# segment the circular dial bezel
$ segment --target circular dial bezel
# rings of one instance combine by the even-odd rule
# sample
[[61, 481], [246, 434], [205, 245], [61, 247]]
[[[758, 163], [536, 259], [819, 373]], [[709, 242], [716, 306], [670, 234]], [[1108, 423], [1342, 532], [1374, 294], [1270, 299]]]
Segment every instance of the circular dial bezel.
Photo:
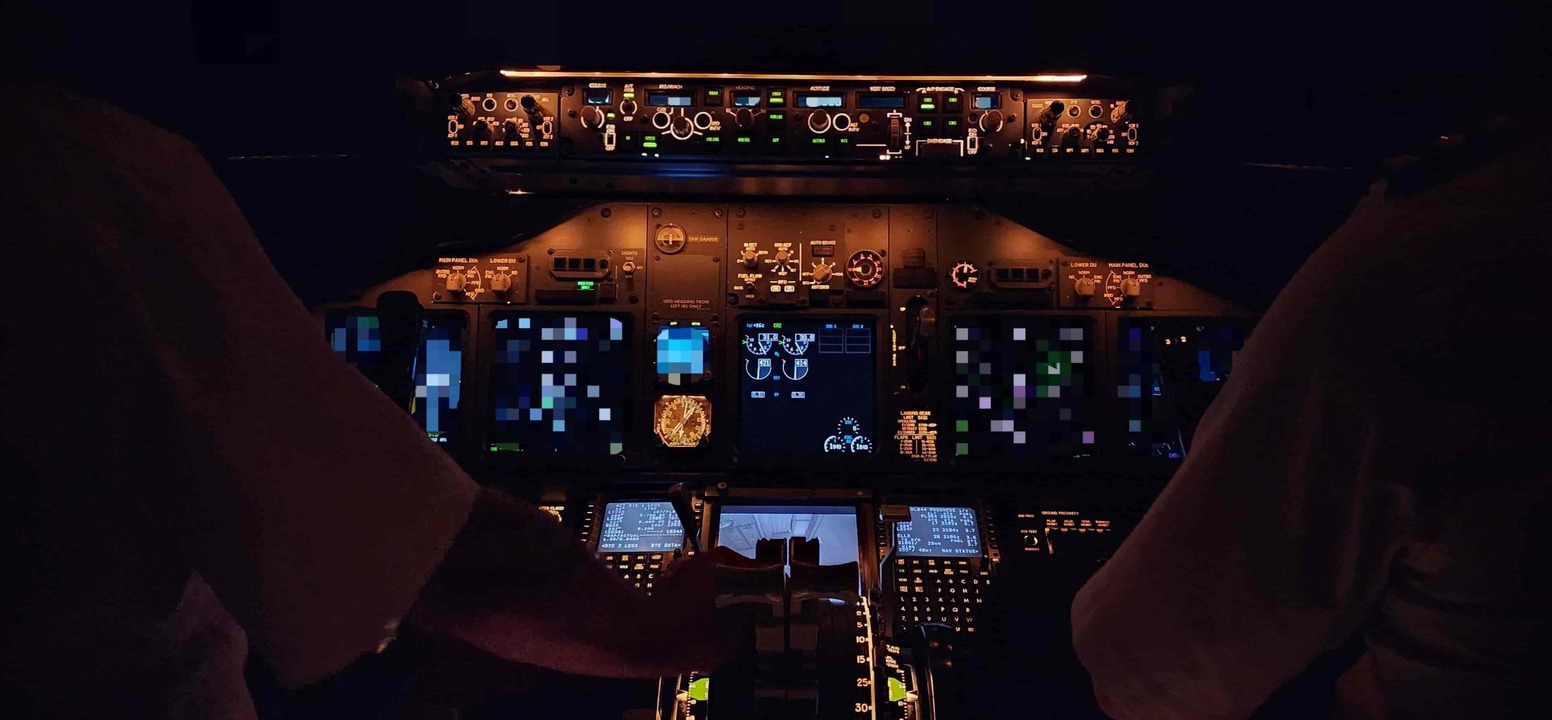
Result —
[[[682, 227], [672, 223], [659, 226], [654, 234], [654, 245], [657, 249], [665, 254], [675, 254], [684, 250], [687, 244], [688, 236]], [[677, 232], [677, 238], [673, 236]]]
[[[951, 283], [957, 288], [963, 290], [969, 290], [971, 286], [978, 282], [979, 268], [971, 261], [961, 261], [953, 265], [948, 274]], [[966, 277], [962, 282], [960, 278], [962, 270]]]
[[710, 434], [712, 418], [710, 401], [704, 396], [692, 395], [666, 395], [659, 398], [654, 405], [653, 430], [664, 446], [672, 448], [691, 448], [700, 446]]
[[[847, 281], [858, 288], [869, 289], [879, 286], [883, 282], [885, 270], [883, 258], [879, 253], [871, 250], [860, 250], [852, 254], [847, 262], [845, 272]], [[875, 269], [872, 275], [864, 277], [858, 274], [863, 261], [871, 263]]]

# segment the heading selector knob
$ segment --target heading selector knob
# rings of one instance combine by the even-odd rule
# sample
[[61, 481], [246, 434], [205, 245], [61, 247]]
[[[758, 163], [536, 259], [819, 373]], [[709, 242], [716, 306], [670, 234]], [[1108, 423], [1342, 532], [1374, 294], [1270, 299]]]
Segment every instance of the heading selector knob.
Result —
[[747, 108], [739, 108], [733, 113], [734, 121], [737, 127], [744, 128], [752, 125], [754, 116], [752, 111]]
[[582, 108], [580, 115], [580, 121], [583, 127], [593, 129], [602, 129], [606, 119], [604, 112], [596, 106], [589, 105]]

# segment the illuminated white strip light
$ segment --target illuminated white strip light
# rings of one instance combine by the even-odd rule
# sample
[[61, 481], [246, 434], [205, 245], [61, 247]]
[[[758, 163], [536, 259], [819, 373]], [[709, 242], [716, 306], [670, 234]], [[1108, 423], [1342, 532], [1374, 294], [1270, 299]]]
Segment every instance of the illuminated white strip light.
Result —
[[510, 78], [543, 79], [585, 78], [702, 80], [707, 79], [742, 80], [823, 81], [857, 81], [861, 82], [906, 81], [937, 83], [953, 82], [1078, 84], [1087, 79], [1087, 74], [1053, 74], [986, 76], [933, 75], [905, 76], [830, 75], [770, 74], [644, 72], [639, 73], [617, 72], [571, 72], [536, 70], [503, 70], [500, 75]]

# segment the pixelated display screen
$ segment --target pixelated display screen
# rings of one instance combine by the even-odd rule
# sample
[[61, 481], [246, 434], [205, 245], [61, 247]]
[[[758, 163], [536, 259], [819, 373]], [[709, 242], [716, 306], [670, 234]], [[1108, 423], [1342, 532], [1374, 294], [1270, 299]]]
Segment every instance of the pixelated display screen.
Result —
[[985, 458], [1022, 455], [1041, 456], [1074, 456], [1092, 453], [1096, 439], [1092, 405], [1094, 322], [1086, 317], [978, 316], [954, 318], [951, 345], [954, 361], [953, 431], [955, 456]]
[[756, 542], [763, 539], [783, 539], [790, 538], [819, 539], [820, 565], [837, 565], [859, 560], [858, 532], [855, 508], [828, 506], [726, 506], [721, 511], [716, 543], [750, 558], [755, 558]]
[[969, 508], [925, 506], [910, 506], [912, 521], [896, 524], [896, 553], [902, 556], [933, 557], [977, 557], [981, 554], [977, 518], [975, 512]]
[[656, 339], [656, 370], [659, 381], [672, 385], [691, 385], [701, 381], [707, 371], [710, 345], [710, 331], [708, 327], [685, 325], [659, 327]]
[[[414, 365], [416, 389], [412, 414], [433, 441], [446, 444], [455, 433], [461, 396], [462, 353], [465, 331], [463, 314], [433, 314], [425, 315], [422, 328], [422, 340]], [[379, 318], [370, 310], [352, 310], [328, 315], [326, 319], [326, 334], [331, 346], [345, 361], [369, 374], [373, 373], [381, 352], [381, 334]]]
[[501, 452], [527, 452], [584, 455], [609, 455], [622, 453], [629, 412], [630, 341], [629, 316], [604, 314], [508, 314], [497, 315], [493, 321], [494, 349], [490, 374], [493, 422], [490, 432], [490, 450]]
[[876, 335], [871, 321], [780, 318], [742, 321], [740, 396], [741, 447], [744, 453], [760, 455], [837, 453], [873, 453], [875, 424], [874, 393]]
[[1230, 375], [1236, 357], [1250, 331], [1252, 321], [1244, 318], [1161, 317], [1157, 318], [1122, 318], [1117, 359], [1117, 395], [1125, 404], [1127, 450], [1131, 454], [1182, 459], [1188, 449], [1198, 421]]
[[667, 552], [680, 549], [684, 541], [683, 529], [671, 504], [666, 501], [607, 502], [604, 511], [597, 546], [597, 552]]

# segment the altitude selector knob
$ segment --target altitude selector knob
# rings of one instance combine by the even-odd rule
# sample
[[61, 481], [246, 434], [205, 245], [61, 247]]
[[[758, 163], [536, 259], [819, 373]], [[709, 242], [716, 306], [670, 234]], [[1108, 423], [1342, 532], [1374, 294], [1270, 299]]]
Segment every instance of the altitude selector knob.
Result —
[[830, 129], [831, 123], [831, 117], [828, 112], [820, 111], [816, 111], [808, 116], [807, 122], [809, 129], [815, 133], [823, 133]]

